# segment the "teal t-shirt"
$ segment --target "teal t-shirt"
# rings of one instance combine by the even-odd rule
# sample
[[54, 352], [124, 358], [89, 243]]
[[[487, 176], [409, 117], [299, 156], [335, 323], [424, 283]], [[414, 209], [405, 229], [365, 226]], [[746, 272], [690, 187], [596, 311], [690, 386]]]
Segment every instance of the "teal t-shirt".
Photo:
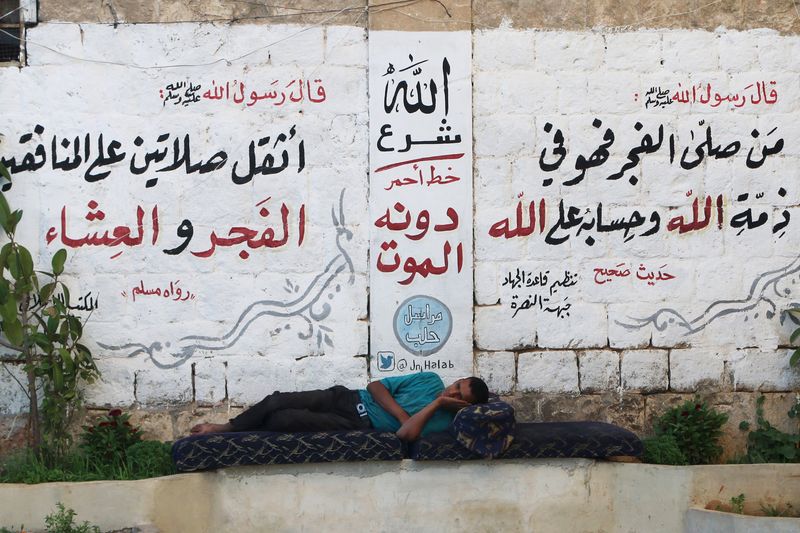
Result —
[[[418, 412], [438, 397], [445, 388], [441, 378], [431, 371], [386, 378], [380, 380], [398, 404], [411, 416]], [[377, 404], [367, 390], [359, 390], [360, 396], [372, 424], [375, 429], [386, 431], [397, 431], [400, 427], [399, 421]], [[453, 413], [441, 409], [436, 411], [423, 429], [422, 435], [447, 430], [453, 419]]]

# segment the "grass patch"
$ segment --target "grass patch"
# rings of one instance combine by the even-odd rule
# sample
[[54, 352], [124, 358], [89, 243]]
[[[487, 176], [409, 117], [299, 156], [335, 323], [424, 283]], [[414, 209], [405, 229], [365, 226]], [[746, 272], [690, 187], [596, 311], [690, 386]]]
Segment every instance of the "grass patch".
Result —
[[80, 449], [66, 453], [55, 465], [39, 455], [29, 450], [24, 450], [8, 457], [0, 462], [0, 482], [34, 484], [48, 482], [66, 481], [71, 482], [105, 480], [133, 480], [174, 474], [176, 471], [170, 455], [170, 444], [156, 441], [142, 441], [129, 446], [126, 451], [124, 460], [110, 460], [91, 455]]

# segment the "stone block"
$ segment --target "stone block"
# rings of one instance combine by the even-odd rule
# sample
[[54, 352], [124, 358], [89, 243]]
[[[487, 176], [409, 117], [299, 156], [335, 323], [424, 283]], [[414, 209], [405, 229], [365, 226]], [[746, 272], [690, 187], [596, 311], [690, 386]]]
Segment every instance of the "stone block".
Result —
[[473, 66], [474, 70], [491, 71], [502, 70], [510, 68], [530, 68], [534, 60], [534, 31], [504, 29], [498, 30], [489, 30], [477, 31], [473, 33]]
[[663, 43], [664, 68], [677, 72], [685, 72], [689, 73], [700, 71], [716, 70], [719, 65], [719, 35], [703, 31], [677, 31], [664, 34]]
[[226, 398], [225, 391], [225, 386], [226, 378], [225, 374], [226, 366], [224, 361], [220, 358], [202, 358], [192, 363], [194, 376], [194, 401], [200, 404], [213, 404], [221, 401]]
[[610, 33], [605, 35], [606, 50], [605, 59], [605, 67], [613, 69], [625, 68], [633, 72], [651, 72], [660, 68], [660, 62], [662, 55], [662, 32], [648, 31]]
[[680, 392], [689, 392], [718, 390], [724, 385], [724, 356], [719, 352], [708, 349], [695, 348], [693, 349], [673, 349], [670, 353], [670, 380], [669, 387], [671, 391]]
[[164, 442], [171, 441], [176, 437], [173, 426], [173, 420], [171, 415], [168, 411], [148, 410], [135, 410], [130, 412], [131, 417], [129, 421], [132, 425], [141, 429], [143, 440], [156, 440]]
[[628, 350], [621, 353], [621, 377], [623, 389], [627, 391], [631, 390], [645, 392], [653, 392], [666, 391], [669, 385], [668, 376], [668, 352], [664, 350]]
[[8, 455], [27, 446], [28, 433], [27, 432], [27, 416], [19, 414], [11, 416], [9, 415], [0, 415], [0, 458]]
[[535, 321], [537, 333], [537, 346], [544, 348], [598, 348], [607, 346], [608, 341], [607, 330], [607, 313], [604, 305], [575, 302], [576, 298], [570, 298], [566, 303], [571, 304], [569, 311], [558, 317], [556, 313], [540, 313], [535, 316]]
[[523, 352], [518, 355], [517, 390], [523, 392], [529, 391], [551, 393], [577, 394], [579, 390], [578, 385], [578, 369], [576, 353], [572, 351], [543, 351], [539, 352]]
[[536, 60], [535, 64], [537, 68], [548, 71], [567, 70], [584, 70], [591, 71], [597, 69], [604, 60], [604, 50], [605, 46], [603, 36], [596, 33], [570, 32], [543, 32], [536, 34]]
[[583, 352], [578, 352], [578, 361], [581, 393], [592, 393], [614, 391], [620, 388], [620, 357], [618, 352], [607, 350], [594, 351], [588, 350]]
[[234, 406], [226, 402], [226, 403], [211, 407], [194, 407], [181, 410], [174, 416], [174, 424], [175, 438], [178, 438], [189, 435], [192, 427], [197, 424], [202, 423], [217, 423], [221, 424], [226, 423], [232, 418], [236, 416], [245, 409], [239, 406]]
[[733, 374], [733, 385], [735, 390], [774, 392], [789, 391], [800, 387], [800, 373], [789, 366], [790, 350], [765, 351], [754, 349], [738, 350], [729, 356], [728, 362]]
[[170, 406], [188, 403], [193, 400], [192, 393], [191, 368], [189, 364], [172, 368], [165, 368], [147, 367], [136, 372], [136, 400], [138, 404], [144, 407]]
[[514, 389], [515, 367], [515, 354], [512, 352], [481, 352], [476, 355], [476, 375], [485, 381], [490, 391], [499, 394], [508, 394]]
[[495, 351], [509, 350], [535, 346], [536, 341], [536, 331], [530, 322], [523, 317], [510, 323], [511, 312], [502, 305], [494, 306], [479, 306], [474, 308], [475, 318], [474, 326], [475, 342], [477, 349]]
[[[4, 363], [0, 365], [0, 415], [15, 415], [28, 411], [29, 403], [26, 393], [27, 388], [27, 376], [21, 365], [9, 363]], [[26, 388], [23, 389], [20, 384]]]
[[144, 365], [140, 361], [128, 359], [101, 357], [95, 357], [95, 362], [100, 372], [100, 378], [93, 383], [85, 386], [84, 391], [85, 396], [84, 401], [85, 405], [90, 408], [130, 408], [135, 402], [135, 373]]

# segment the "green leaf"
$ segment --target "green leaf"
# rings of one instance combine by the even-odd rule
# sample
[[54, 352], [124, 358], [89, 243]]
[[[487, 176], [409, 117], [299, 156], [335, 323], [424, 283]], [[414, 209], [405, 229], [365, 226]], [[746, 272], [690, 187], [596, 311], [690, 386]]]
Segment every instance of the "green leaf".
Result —
[[40, 291], [39, 295], [40, 299], [40, 303], [43, 305], [49, 300], [53, 293], [56, 287], [56, 283], [52, 282], [43, 286]]
[[10, 172], [8, 170], [6, 166], [1, 162], [0, 163], [0, 175], [4, 178], [8, 180], [9, 182], [12, 181]]
[[17, 346], [21, 346], [24, 340], [24, 335], [21, 323], [17, 319], [9, 321], [3, 320], [3, 332], [11, 343]]
[[22, 272], [24, 277], [27, 278], [33, 275], [34, 269], [32, 256], [27, 248], [19, 245], [19, 256], [21, 263]]
[[800, 347], [793, 352], [793, 353], [791, 357], [789, 363], [791, 367], [793, 367], [797, 366], [800, 361]]
[[66, 348], [61, 347], [58, 351], [60, 355], [66, 371], [71, 373], [74, 368], [74, 364], [69, 352]]
[[7, 268], [8, 264], [7, 265], [8, 259], [13, 249], [13, 245], [9, 242], [4, 245], [0, 251], [0, 268]]
[[739, 425], [739, 429], [745, 431], [749, 429], [750, 427], [750, 423], [747, 421], [741, 421]]
[[792, 334], [790, 337], [790, 343], [794, 343], [800, 335], [800, 328], [797, 328]]
[[8, 234], [10, 231], [10, 208], [8, 204], [4, 194], [0, 193], [0, 225]]
[[[62, 284], [62, 293], [64, 297], [64, 302], [65, 306], [69, 306], [70, 302], [70, 294], [69, 290], [66, 286]], [[66, 311], [62, 311], [62, 313], [64, 312]]]
[[4, 323], [7, 322], [18, 321], [18, 317], [17, 304], [15, 299], [9, 298], [6, 302], [0, 305], [0, 315], [2, 318]]
[[51, 262], [53, 271], [55, 275], [59, 275], [63, 272], [65, 263], [67, 256], [66, 250], [62, 248], [57, 251], [54, 255]]
[[63, 376], [62, 371], [60, 366], [56, 364], [52, 366], [52, 376], [54, 385], [56, 391], [60, 391], [63, 387]]
[[14, 233], [21, 219], [23, 214], [22, 210], [16, 210], [11, 213], [9, 220], [9, 229], [10, 233]]

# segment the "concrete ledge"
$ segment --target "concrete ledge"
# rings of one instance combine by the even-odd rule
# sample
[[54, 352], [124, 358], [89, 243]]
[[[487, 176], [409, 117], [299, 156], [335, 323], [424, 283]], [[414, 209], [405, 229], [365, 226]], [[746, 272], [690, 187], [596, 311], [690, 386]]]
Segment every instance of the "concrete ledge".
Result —
[[721, 512], [696, 508], [688, 510], [686, 516], [686, 533], [750, 533], [756, 531], [760, 533], [795, 533], [800, 531], [800, 518], [776, 517], [758, 517]]
[[317, 531], [323, 523], [325, 531], [425, 531], [435, 525], [438, 531], [486, 531], [523, 532], [637, 531], [684, 532], [687, 511], [712, 499], [724, 500], [744, 492], [749, 500], [791, 501], [800, 491], [800, 465], [734, 465], [675, 467], [571, 459], [417, 463], [412, 461], [241, 467], [207, 473], [187, 474], [139, 481], [117, 482], [55, 483], [36, 485], [0, 485], [0, 527], [23, 524], [29, 528], [44, 528], [43, 517], [54, 510], [57, 500], [76, 510], [79, 520], [88, 520], [107, 530], [148, 523], [164, 532], [203, 531]]

